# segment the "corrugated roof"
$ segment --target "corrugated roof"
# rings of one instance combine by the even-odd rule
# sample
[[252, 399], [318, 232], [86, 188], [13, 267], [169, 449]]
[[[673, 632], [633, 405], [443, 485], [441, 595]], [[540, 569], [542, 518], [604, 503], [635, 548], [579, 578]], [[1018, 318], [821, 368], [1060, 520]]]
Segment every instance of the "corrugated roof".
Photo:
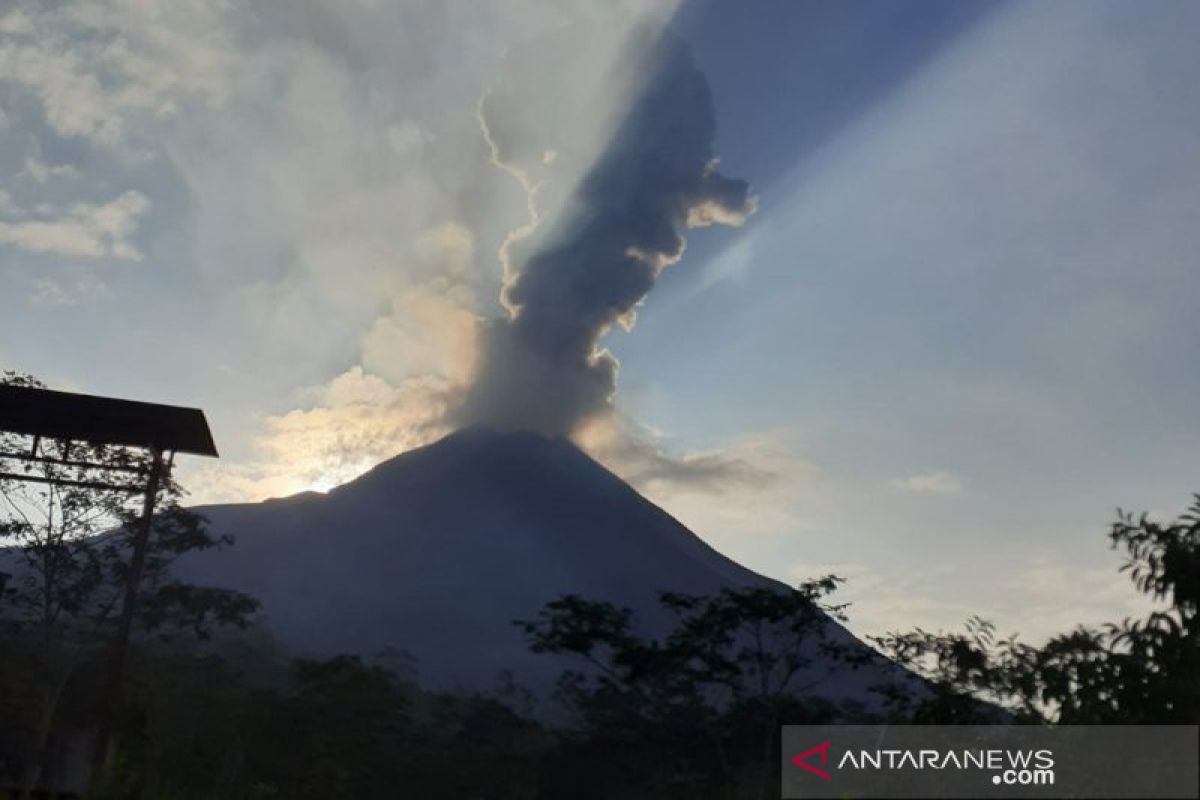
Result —
[[204, 414], [198, 409], [164, 405], [25, 387], [0, 385], [0, 431], [97, 444], [155, 447], [163, 450], [214, 457], [218, 454]]

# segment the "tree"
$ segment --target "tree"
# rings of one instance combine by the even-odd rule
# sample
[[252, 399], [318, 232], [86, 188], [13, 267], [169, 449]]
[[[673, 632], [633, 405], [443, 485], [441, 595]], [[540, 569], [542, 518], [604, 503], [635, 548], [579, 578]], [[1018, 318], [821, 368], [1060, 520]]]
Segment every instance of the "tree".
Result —
[[1161, 605], [1142, 619], [1129, 619], [1095, 628], [1082, 626], [1051, 638], [1041, 648], [1022, 643], [1014, 636], [998, 641], [990, 624], [976, 618], [970, 622], [966, 634], [915, 632], [889, 634], [874, 641], [893, 658], [926, 674], [935, 690], [932, 696], [920, 698], [902, 691], [890, 693], [894, 705], [910, 707], [918, 719], [933, 722], [966, 722], [963, 712], [979, 697], [1005, 706], [1018, 721], [1075, 724], [1195, 724], [1200, 721], [1200, 498], [1197, 494], [1186, 513], [1167, 525], [1120, 511], [1109, 532], [1110, 547], [1124, 552], [1126, 559], [1120, 571], [1128, 573], [1136, 589]]
[[403, 785], [401, 755], [409, 725], [408, 704], [404, 689], [390, 672], [380, 667], [364, 664], [358, 657], [343, 656], [324, 661], [296, 660], [292, 665], [288, 692], [271, 696], [260, 707], [263, 714], [249, 723], [256, 728], [255, 743], [243, 768], [263, 793], [285, 798], [364, 798], [393, 796], [397, 786]]
[[560, 682], [560, 694], [581, 718], [589, 750], [599, 749], [627, 768], [607, 771], [635, 784], [613, 792], [632, 797], [643, 791], [659, 797], [675, 790], [683, 796], [702, 796], [700, 792], [734, 793], [738, 784], [757, 779], [760, 796], [772, 794], [778, 727], [785, 718], [792, 722], [833, 720], [836, 708], [804, 697], [835, 674], [862, 664], [862, 650], [835, 633], [834, 620], [844, 619], [844, 607], [825, 602], [841, 580], [830, 575], [789, 590], [756, 587], [727, 589], [708, 597], [663, 592], [659, 603], [677, 620], [673, 629], [659, 641], [636, 635], [631, 611], [569, 595], [547, 604], [535, 621], [518, 621], [535, 652], [577, 655], [591, 667], [587, 672], [567, 671]]
[[325, 660], [289, 659], [267, 641], [239, 635], [200, 649], [183, 642], [145, 648], [131, 676], [140, 735], [127, 738], [116, 788], [105, 795], [108, 800], [209, 800], [321, 799], [388, 800], [396, 797], [513, 800], [576, 795], [572, 791], [544, 792], [539, 785], [543, 770], [552, 760], [552, 739], [539, 723], [522, 717], [496, 698], [480, 695], [433, 694], [420, 690], [404, 666], [397, 671], [383, 665], [395, 661], [383, 653], [370, 660], [342, 654]]
[[[99, 652], [110, 640], [130, 573], [129, 555], [141, 498], [137, 492], [101, 487], [121, 475], [132, 487], [144, 479], [150, 469], [146, 456], [130, 448], [42, 439], [36, 443], [37, 460], [19, 461], [24, 477], [41, 479], [37, 482], [0, 477], [0, 541], [6, 576], [0, 611], [10, 642], [22, 644], [33, 653], [27, 677], [31, 696], [38, 697], [34, 733], [23, 757], [25, 766], [22, 784], [27, 794], [39, 781], [45, 768], [60, 698], [80, 670], [95, 663]], [[168, 473], [158, 485], [153, 529], [137, 598], [139, 630], [164, 635], [182, 628], [204, 637], [213, 624], [243, 625], [258, 603], [242, 593], [188, 585], [171, 577], [171, 561], [187, 552], [232, 544], [231, 536], [211, 536], [201, 516], [180, 506], [184, 492]], [[0, 453], [34, 453], [34, 444], [29, 437], [0, 433]], [[44, 385], [29, 375], [0, 372], [0, 383], [44, 389]]]

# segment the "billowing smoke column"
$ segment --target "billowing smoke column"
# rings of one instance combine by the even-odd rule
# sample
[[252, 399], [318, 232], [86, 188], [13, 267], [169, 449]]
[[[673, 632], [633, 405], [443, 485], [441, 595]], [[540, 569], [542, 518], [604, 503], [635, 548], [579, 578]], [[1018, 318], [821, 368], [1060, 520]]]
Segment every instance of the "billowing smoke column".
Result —
[[[597, 343], [616, 322], [631, 327], [635, 308], [653, 287], [661, 270], [680, 259], [685, 248], [684, 229], [717, 224], [739, 225], [755, 207], [747, 182], [721, 176], [714, 153], [715, 115], [709, 86], [684, 44], [673, 37], [656, 35], [652, 42], [633, 42], [629, 53], [639, 52], [636, 97], [600, 156], [585, 174], [549, 231], [514, 242], [502, 252], [510, 273], [503, 297], [510, 316], [491, 322], [485, 330], [476, 377], [461, 410], [462, 421], [506, 429], [524, 429], [568, 436], [587, 420], [610, 409], [617, 382], [617, 361]], [[530, 192], [537, 190], [515, 164], [521, 153], [505, 153], [503, 103], [510, 98], [495, 92], [480, 105], [481, 118], [497, 163], [521, 178]], [[543, 159], [550, 163], [555, 152], [547, 150]], [[524, 246], [526, 253], [513, 257]]]

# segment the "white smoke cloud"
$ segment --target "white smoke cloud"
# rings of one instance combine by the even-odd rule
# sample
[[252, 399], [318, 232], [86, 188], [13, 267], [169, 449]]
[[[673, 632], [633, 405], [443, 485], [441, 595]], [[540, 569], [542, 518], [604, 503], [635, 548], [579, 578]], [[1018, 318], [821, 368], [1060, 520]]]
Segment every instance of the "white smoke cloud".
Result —
[[255, 439], [256, 457], [233, 464], [203, 464], [186, 471], [193, 502], [259, 501], [306, 491], [326, 491], [357, 476], [395, 454], [430, 443], [449, 432], [443, 421], [454, 387], [433, 377], [413, 378], [394, 385], [355, 366], [326, 384], [309, 390], [312, 396], [305, 406], [265, 418]]

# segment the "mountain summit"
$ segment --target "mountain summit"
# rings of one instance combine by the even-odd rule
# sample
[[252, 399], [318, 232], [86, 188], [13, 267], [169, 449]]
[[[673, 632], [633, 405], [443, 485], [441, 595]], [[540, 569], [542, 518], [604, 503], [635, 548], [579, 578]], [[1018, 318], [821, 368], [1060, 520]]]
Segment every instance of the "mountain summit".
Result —
[[261, 601], [275, 637], [297, 652], [317, 654], [360, 653], [369, 656], [391, 647], [413, 654], [422, 682], [437, 688], [491, 688], [503, 670], [511, 670], [520, 682], [543, 687], [565, 667], [553, 657], [531, 654], [512, 620], [533, 618], [544, 604], [568, 592], [633, 608], [640, 623], [652, 630], [666, 622], [655, 599], [662, 590], [707, 595], [732, 586], [780, 586], [721, 555], [680, 523], [564, 439], [470, 428], [392, 459], [327, 494], [307, 493], [280, 500], [201, 508], [216, 532], [236, 535], [235, 547], [190, 556], [177, 566], [185, 579], [247, 591]]

